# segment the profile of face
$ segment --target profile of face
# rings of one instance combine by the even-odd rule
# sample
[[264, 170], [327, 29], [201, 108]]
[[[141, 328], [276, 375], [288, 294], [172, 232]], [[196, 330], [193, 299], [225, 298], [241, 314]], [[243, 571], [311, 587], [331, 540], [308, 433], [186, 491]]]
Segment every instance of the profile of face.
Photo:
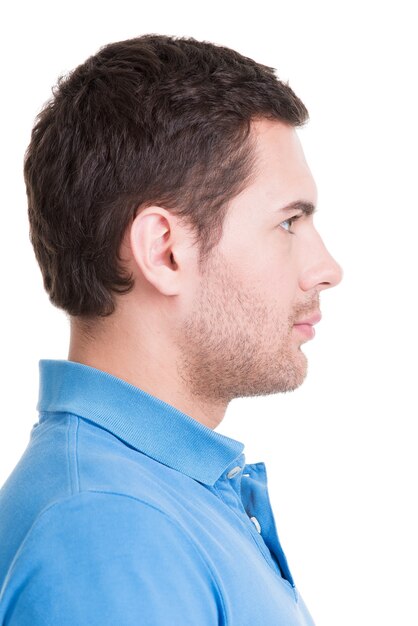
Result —
[[[256, 175], [250, 185], [231, 201], [224, 224], [222, 238], [194, 286], [189, 309], [179, 325], [175, 340], [180, 357], [177, 361], [178, 374], [192, 395], [204, 401], [224, 403], [238, 397], [272, 394], [294, 390], [304, 381], [307, 371], [307, 359], [301, 349], [302, 344], [313, 336], [312, 324], [320, 318], [320, 291], [338, 285], [342, 277], [341, 268], [329, 254], [314, 225], [309, 205], [315, 206], [317, 201], [316, 186], [306, 161], [300, 141], [294, 128], [282, 122], [263, 120], [253, 123], [252, 129], [256, 137]], [[292, 203], [294, 208], [283, 209]], [[307, 325], [296, 325], [307, 320]]]

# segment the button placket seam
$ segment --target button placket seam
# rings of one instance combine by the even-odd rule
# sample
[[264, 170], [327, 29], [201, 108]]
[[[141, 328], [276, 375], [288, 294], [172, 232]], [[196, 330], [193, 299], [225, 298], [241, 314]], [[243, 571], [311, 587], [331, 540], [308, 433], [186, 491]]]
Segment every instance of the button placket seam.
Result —
[[212, 486], [222, 501], [237, 518], [250, 536], [252, 540], [255, 544], [263, 558], [276, 577], [290, 589], [294, 589], [290, 583], [278, 573], [274, 566], [274, 564], [270, 562], [271, 556], [269, 556], [264, 552], [268, 549], [261, 535], [256, 530], [253, 523], [248, 516], [248, 514], [242, 504], [242, 502], [234, 490], [234, 494], [239, 503], [241, 509], [245, 515], [245, 520], [237, 514], [237, 512], [232, 509], [224, 498], [222, 493], [216, 485]]
[[[296, 602], [298, 602], [298, 595], [297, 588], [294, 582], [290, 583], [286, 578], [277, 572], [273, 564], [269, 562], [270, 557], [273, 560], [269, 550], [262, 537], [262, 535], [257, 532], [254, 527], [250, 529], [254, 532], [254, 540], [260, 543], [260, 549], [265, 559], [278, 577], [291, 591], [292, 589]], [[274, 529], [277, 535], [277, 530], [275, 525], [274, 518], [269, 498], [267, 496], [267, 503], [270, 515], [273, 520]], [[264, 463], [254, 464], [257, 465], [261, 465], [265, 478], [265, 488], [267, 488], [266, 471]], [[251, 476], [251, 472], [249, 473], [247, 472], [242, 474], [245, 476]], [[265, 550], [269, 554], [267, 555], [265, 554]]]

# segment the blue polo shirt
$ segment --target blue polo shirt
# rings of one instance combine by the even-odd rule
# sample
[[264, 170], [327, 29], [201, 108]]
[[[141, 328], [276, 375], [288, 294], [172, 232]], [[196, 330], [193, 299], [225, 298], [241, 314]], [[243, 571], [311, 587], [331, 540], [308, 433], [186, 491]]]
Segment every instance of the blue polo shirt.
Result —
[[244, 444], [214, 431], [161, 400], [120, 379], [95, 368], [66, 360], [40, 360], [39, 420], [32, 429], [29, 445], [0, 492], [0, 624], [6, 626], [105, 626], [313, 626], [313, 622], [295, 586], [278, 537], [268, 495], [265, 463], [245, 464]]

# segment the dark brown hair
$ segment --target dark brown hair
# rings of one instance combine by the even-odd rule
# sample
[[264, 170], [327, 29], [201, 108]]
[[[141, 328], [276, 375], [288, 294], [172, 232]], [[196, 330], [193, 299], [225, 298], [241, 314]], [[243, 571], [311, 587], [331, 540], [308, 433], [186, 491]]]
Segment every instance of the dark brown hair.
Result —
[[307, 110], [288, 85], [278, 80], [274, 70], [228, 48], [192, 39], [149, 34], [141, 37], [107, 45], [66, 76], [59, 78], [52, 97], [37, 117], [25, 158], [24, 172], [28, 198], [30, 237], [50, 301], [70, 315], [88, 318], [109, 316], [115, 310], [114, 293], [126, 293], [133, 288], [133, 279], [122, 266], [119, 251], [123, 236], [139, 209], [155, 204], [165, 207], [190, 227], [199, 246], [199, 258], [202, 265], [222, 235], [222, 227], [229, 201], [248, 185], [254, 165], [254, 152], [249, 123], [258, 118], [276, 119], [300, 127], [308, 118]]

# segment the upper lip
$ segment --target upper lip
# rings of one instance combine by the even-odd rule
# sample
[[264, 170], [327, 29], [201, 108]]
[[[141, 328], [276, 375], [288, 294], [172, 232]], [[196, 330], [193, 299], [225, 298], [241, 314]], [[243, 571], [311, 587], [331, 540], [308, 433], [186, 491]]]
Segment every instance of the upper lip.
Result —
[[319, 322], [322, 318], [321, 312], [317, 312], [308, 318], [306, 318], [295, 323], [295, 325], [303, 325], [301, 324], [308, 325], [313, 325]]

